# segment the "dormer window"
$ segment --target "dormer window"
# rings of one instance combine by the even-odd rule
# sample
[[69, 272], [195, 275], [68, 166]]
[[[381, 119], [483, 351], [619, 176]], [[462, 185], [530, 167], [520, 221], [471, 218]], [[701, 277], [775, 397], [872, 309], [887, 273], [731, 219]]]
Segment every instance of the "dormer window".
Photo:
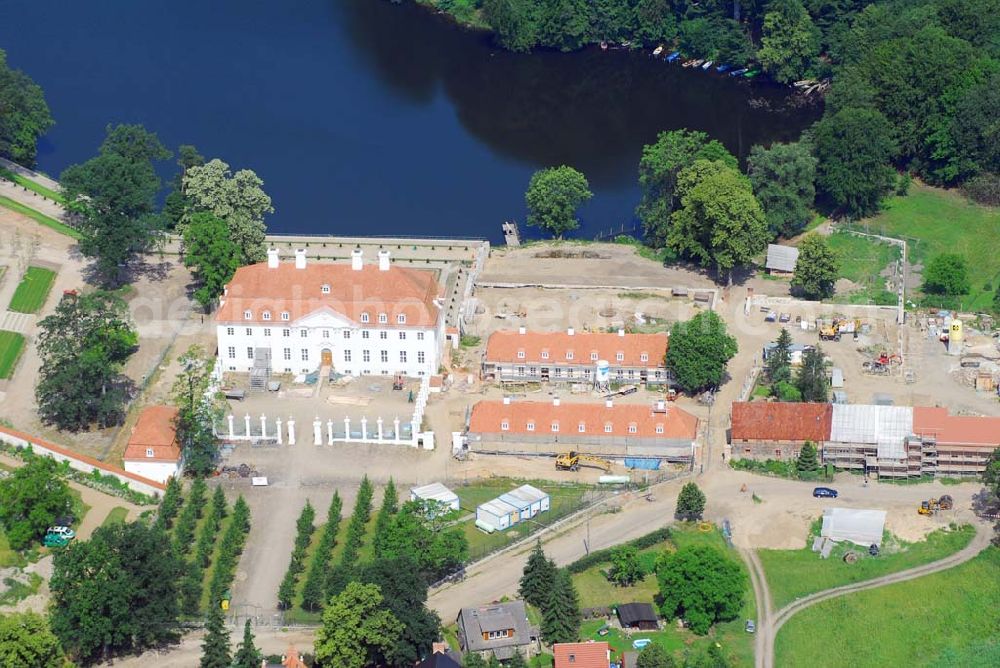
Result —
[[658, 434], [663, 434], [664, 432], [664, 427], [662, 423], [657, 423], [655, 426], [655, 433]]
[[270, 311], [263, 311], [262, 314], [262, 319], [266, 321], [272, 320], [271, 319], [271, 315]]
[[571, 349], [566, 352], [566, 359], [569, 360], [573, 360], [574, 358], [574, 353]]
[[542, 350], [541, 353], [541, 358], [547, 360], [549, 357], [549, 351], [547, 350]]
[[247, 320], [251, 320], [253, 316], [252, 315], [252, 311], [248, 310], [244, 310], [244, 319]]
[[526, 430], [532, 433], [535, 429], [535, 425], [534, 421], [528, 421], [526, 424]]
[[369, 313], [365, 312], [361, 314], [361, 322], [364, 323], [368, 323], [370, 318]]
[[633, 434], [637, 433], [637, 425], [634, 423], [630, 423], [628, 427], [628, 433]]
[[406, 315], [404, 314], [398, 314], [397, 317], [397, 324], [405, 324], [406, 322]]
[[616, 360], [620, 362], [624, 360], [624, 353], [620, 351], [616, 353]]
[[648, 362], [649, 358], [648, 353], [643, 352], [640, 356], [640, 361], [643, 362]]
[[613, 429], [613, 426], [611, 422], [606, 422], [604, 426], [604, 432], [607, 433], [612, 433]]
[[509, 421], [505, 420], [501, 422], [501, 430], [504, 431], [508, 431], [509, 429]]
[[154, 457], [154, 450], [151, 448], [147, 448], [146, 451], [146, 458], [150, 458]]
[[593, 361], [597, 361], [598, 359], [598, 352], [594, 351], [593, 350], [590, 354], [590, 360]]
[[526, 355], [524, 350], [522, 349], [523, 350], [518, 350], [517, 355], [518, 359], [525, 359]]
[[551, 424], [551, 430], [554, 434], [555, 433], [559, 432], [559, 422], [554, 420]]
[[388, 318], [387, 314], [383, 313], [379, 313], [378, 319], [379, 323], [384, 324], [388, 323]]
[[284, 310], [281, 314], [281, 320], [286, 321], [290, 320], [290, 313]]
[[331, 290], [331, 288], [329, 284], [323, 284], [321, 287], [321, 293], [324, 294], [330, 294]]
[[578, 425], [578, 432], [581, 433], [585, 433], [586, 429], [586, 427], [585, 422], [580, 422]]

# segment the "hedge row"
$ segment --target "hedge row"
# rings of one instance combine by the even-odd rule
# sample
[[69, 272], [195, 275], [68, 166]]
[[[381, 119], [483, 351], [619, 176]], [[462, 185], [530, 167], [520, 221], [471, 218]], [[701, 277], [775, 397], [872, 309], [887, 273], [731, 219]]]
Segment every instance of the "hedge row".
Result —
[[[610, 562], [613, 552], [623, 545], [619, 545], [601, 550], [594, 551], [572, 563], [566, 567], [569, 572], [575, 574], [580, 573], [597, 565]], [[667, 526], [623, 544], [640, 549], [648, 548], [669, 539], [671, 532]]]

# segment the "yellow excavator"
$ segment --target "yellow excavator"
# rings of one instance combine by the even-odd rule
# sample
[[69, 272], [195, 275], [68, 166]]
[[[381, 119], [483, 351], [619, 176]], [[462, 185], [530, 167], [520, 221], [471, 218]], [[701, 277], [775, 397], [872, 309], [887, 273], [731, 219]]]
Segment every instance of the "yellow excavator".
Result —
[[582, 466], [588, 466], [601, 469], [607, 472], [611, 472], [611, 463], [604, 459], [595, 456], [583, 454], [573, 451], [567, 453], [561, 454], [556, 457], [555, 464], [556, 469], [562, 471], [577, 471]]
[[917, 511], [920, 515], [932, 515], [941, 510], [949, 510], [953, 508], [953, 498], [949, 495], [943, 495], [940, 499], [936, 498], [932, 498], [926, 501], [922, 501], [920, 506]]

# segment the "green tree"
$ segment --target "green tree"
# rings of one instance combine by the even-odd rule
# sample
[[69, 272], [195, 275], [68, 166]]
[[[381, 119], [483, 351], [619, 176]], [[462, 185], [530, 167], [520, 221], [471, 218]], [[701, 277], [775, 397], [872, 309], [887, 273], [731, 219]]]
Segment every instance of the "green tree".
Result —
[[549, 596], [542, 609], [541, 633], [544, 640], [550, 644], [560, 642], [575, 642], [579, 640], [581, 620], [578, 597], [569, 572], [565, 569], [558, 569], [556, 573]]
[[704, 266], [715, 265], [721, 279], [724, 275], [731, 286], [733, 271], [736, 267], [747, 264], [766, 247], [769, 237], [768, 227], [762, 208], [754, 196], [749, 180], [735, 169], [720, 161], [697, 160], [678, 174], [676, 192], [681, 206], [671, 216], [672, 225], [667, 235], [667, 245], [682, 255], [696, 260]]
[[635, 668], [676, 668], [677, 665], [671, 653], [661, 645], [656, 643], [651, 643], [644, 648], [638, 655]]
[[229, 165], [218, 159], [214, 159], [203, 165], [190, 167], [186, 171], [182, 181], [184, 194], [189, 202], [187, 212], [178, 227], [182, 234], [196, 212], [207, 212], [225, 221], [229, 229], [229, 238], [240, 249], [240, 264], [257, 263], [265, 259], [264, 239], [266, 231], [264, 216], [274, 211], [270, 197], [263, 191], [263, 181], [251, 170], [246, 169], [231, 173]]
[[200, 668], [230, 668], [232, 664], [232, 658], [230, 652], [230, 641], [229, 632], [226, 628], [222, 609], [220, 605], [210, 605], [206, 626], [206, 632], [202, 644], [202, 654], [200, 662]]
[[564, 165], [537, 171], [532, 176], [525, 197], [528, 214], [527, 223], [542, 229], [560, 239], [567, 232], [579, 228], [579, 222], [576, 218], [578, 208], [592, 197], [585, 175], [570, 167]]
[[104, 660], [121, 651], [140, 652], [175, 638], [178, 612], [178, 583], [184, 568], [163, 531], [138, 522], [108, 525], [97, 528], [89, 541], [77, 540], [55, 554], [50, 588], [52, 592], [52, 630], [72, 657], [84, 665]]
[[820, 35], [807, 11], [799, 0], [776, 0], [768, 3], [768, 12], [764, 18], [761, 39], [761, 46], [757, 55], [765, 71], [778, 82], [787, 83], [803, 78], [811, 69], [820, 49]]
[[37, 154], [37, 140], [54, 124], [42, 90], [31, 78], [21, 71], [9, 67], [6, 58], [6, 53], [0, 48], [0, 156], [28, 167], [34, 167]]
[[787, 329], [783, 327], [776, 341], [776, 345], [769, 353], [765, 365], [768, 377], [774, 384], [790, 380], [791, 376], [791, 354], [790, 350], [792, 343], [792, 339], [790, 334]]
[[812, 442], [807, 440], [804, 443], [795, 464], [796, 470], [800, 475], [805, 474], [811, 474], [817, 472], [819, 468], [818, 452], [816, 447]]
[[394, 515], [399, 511], [399, 504], [398, 493], [391, 477], [384, 490], [382, 504], [376, 519], [373, 537], [373, 549], [376, 557], [380, 556], [383, 552], [387, 533], [390, 531]]
[[182, 499], [182, 491], [180, 481], [177, 477], [171, 477], [167, 482], [165, 491], [160, 504], [157, 515], [156, 524], [159, 528], [166, 530], [170, 529], [181, 505]]
[[703, 311], [694, 316], [691, 320], [674, 324], [671, 330], [670, 343], [665, 360], [666, 365], [672, 373], [677, 384], [686, 392], [691, 393], [717, 387], [721, 384], [725, 375], [727, 362], [737, 353], [737, 340], [727, 333], [725, 324], [715, 311]]
[[935, 256], [929, 261], [923, 272], [923, 280], [922, 289], [925, 293], [952, 297], [967, 294], [971, 289], [967, 264], [962, 256], [951, 253], [943, 253]]
[[156, 136], [137, 125], [121, 125], [107, 128], [107, 134], [97, 156], [84, 163], [67, 168], [60, 177], [69, 208], [80, 216], [79, 230], [83, 236], [78, 245], [83, 255], [94, 259], [96, 272], [105, 285], [116, 287], [124, 280], [126, 267], [141, 254], [151, 248], [158, 239], [163, 222], [154, 214], [156, 196], [162, 186], [153, 163], [169, 158], [170, 154], [159, 142]]
[[529, 51], [536, 42], [536, 28], [531, 0], [483, 0], [482, 5], [483, 18], [493, 30], [500, 44], [511, 51], [520, 52]]
[[184, 231], [184, 265], [193, 269], [200, 285], [194, 292], [195, 299], [207, 312], [215, 302], [240, 265], [241, 251], [229, 236], [228, 226], [225, 221], [207, 212], [199, 212], [190, 216], [189, 222]]
[[862, 216], [877, 212], [884, 197], [892, 191], [895, 181], [895, 173], [890, 163], [897, 153], [888, 121], [880, 112], [872, 109], [846, 108], [824, 118], [814, 127], [814, 152], [818, 161], [816, 182], [819, 191], [825, 195], [833, 206], [844, 209], [849, 215]]
[[251, 622], [248, 618], [245, 623], [243, 640], [239, 645], [236, 653], [233, 658], [232, 668], [260, 668], [263, 659], [263, 655], [256, 647], [254, 643], [254, 636], [252, 630]]
[[816, 349], [808, 350], [803, 354], [802, 363], [795, 381], [796, 386], [801, 393], [803, 401], [823, 403], [827, 401], [829, 382], [827, 378], [825, 364], [822, 351], [817, 347]]
[[689, 521], [701, 520], [706, 504], [706, 496], [695, 482], [688, 482], [682, 488], [678, 496], [675, 513], [675, 517], [682, 520]]
[[804, 236], [799, 245], [799, 254], [791, 283], [792, 287], [801, 292], [804, 297], [817, 300], [827, 298], [833, 295], [835, 283], [839, 275], [840, 267], [840, 259], [835, 251], [829, 245], [827, 238], [815, 233]]
[[411, 501], [404, 504], [385, 531], [381, 545], [380, 557], [391, 558], [413, 555], [418, 564], [421, 573], [429, 583], [455, 571], [468, 557], [468, 541], [460, 528], [453, 526], [449, 527], [439, 514], [433, 513], [423, 501]]
[[339, 492], [335, 491], [328, 509], [325, 526], [311, 564], [302, 593], [302, 606], [304, 610], [315, 611], [322, 607], [326, 582], [326, 574], [341, 521], [342, 503]]
[[939, 140], [942, 147], [944, 163], [938, 170], [941, 180], [947, 182], [962, 180], [982, 172], [1000, 173], [1000, 124], [995, 122], [996, 109], [1000, 107], [1000, 72], [995, 72], [988, 78], [968, 89], [957, 103], [948, 127], [947, 137]]
[[7, 668], [29, 667], [34, 668], [62, 668], [67, 664], [57, 637], [53, 634], [45, 617], [32, 612], [26, 612], [0, 616], [0, 666]]
[[611, 554], [611, 568], [609, 574], [609, 579], [618, 586], [630, 586], [643, 579], [644, 575], [640, 562], [637, 548], [630, 545], [623, 545], [614, 549]]
[[164, 200], [163, 212], [168, 228], [174, 228], [180, 222], [190, 205], [183, 191], [183, 178], [189, 168], [204, 165], [205, 159], [193, 145], [181, 145], [178, 149], [178, 158], [176, 162], [180, 170], [170, 182], [171, 191]]
[[520, 583], [519, 596], [528, 603], [538, 608], [542, 607], [549, 598], [554, 582], [556, 574], [555, 564], [547, 557], [542, 549], [540, 540], [538, 540], [533, 551], [529, 556], [525, 565]]
[[215, 359], [206, 355], [202, 347], [196, 344], [189, 347], [178, 359], [181, 370], [177, 375], [171, 390], [173, 400], [178, 409], [176, 421], [177, 437], [183, 448], [186, 472], [195, 476], [206, 476], [213, 472], [218, 452], [218, 441], [213, 430], [213, 424], [222, 417], [223, 409], [219, 395], [209, 395]]
[[32, 457], [25, 465], [14, 470], [8, 477], [0, 479], [0, 525], [6, 534], [10, 547], [16, 550], [27, 548], [32, 542], [40, 540], [45, 534], [48, 527], [52, 526], [57, 518], [68, 514], [73, 506], [68, 485], [58, 474], [55, 461], [47, 456]]
[[784, 380], [774, 384], [772, 389], [772, 393], [779, 401], [786, 402], [798, 402], [802, 401], [802, 394], [798, 387], [789, 380]]
[[541, 45], [566, 51], [578, 50], [585, 42], [590, 27], [590, 10], [587, 0], [539, 0], [535, 11], [538, 40]]
[[719, 161], [735, 169], [739, 166], [736, 158], [730, 154], [720, 142], [710, 139], [705, 132], [683, 130], [659, 133], [655, 144], [644, 145], [639, 165], [639, 183], [642, 190], [642, 200], [635, 211], [643, 223], [646, 241], [655, 248], [666, 247], [672, 212], [680, 205], [676, 192], [678, 173], [700, 159]]
[[742, 609], [746, 588], [746, 577], [739, 564], [728, 557], [717, 548], [710, 546], [685, 546], [672, 553], [664, 553], [657, 565], [657, 572], [661, 602], [660, 607], [661, 613], [670, 620], [677, 617], [684, 619], [696, 634], [705, 635], [713, 624], [734, 619]]
[[44, 422], [63, 430], [78, 431], [94, 424], [102, 428], [120, 423], [124, 418], [126, 402], [132, 391], [132, 383], [122, 372], [125, 362], [136, 349], [138, 338], [131, 325], [127, 304], [112, 292], [96, 291], [78, 296], [67, 295], [62, 298], [53, 314], [41, 320], [36, 341], [41, 367], [35, 393], [39, 415]]
[[402, 624], [402, 629], [391, 648], [379, 654], [379, 665], [412, 666], [429, 653], [433, 642], [437, 640], [441, 621], [437, 615], [426, 607], [427, 583], [421, 575], [419, 565], [410, 555], [389, 559], [377, 559], [361, 568], [359, 581], [377, 585], [384, 599], [384, 607]]
[[377, 585], [349, 582], [343, 592], [332, 598], [324, 610], [322, 617], [322, 626], [317, 630], [314, 648], [316, 659], [324, 665], [346, 668], [362, 668], [373, 663], [378, 653], [390, 651], [403, 629], [402, 625], [389, 610], [383, 606], [383, 597]]
[[816, 158], [811, 154], [812, 148], [806, 141], [785, 144], [774, 144], [768, 149], [758, 145], [752, 147], [748, 163], [748, 173], [755, 195], [763, 208], [771, 236], [793, 237], [802, 231], [811, 219], [815, 196]]

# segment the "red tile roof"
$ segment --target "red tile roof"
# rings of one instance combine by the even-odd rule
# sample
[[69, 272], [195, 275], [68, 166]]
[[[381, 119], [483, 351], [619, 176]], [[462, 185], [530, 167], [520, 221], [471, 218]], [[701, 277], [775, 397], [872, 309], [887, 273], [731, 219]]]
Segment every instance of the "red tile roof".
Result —
[[[556, 332], [540, 332], [498, 331], [489, 336], [484, 359], [489, 362], [552, 364], [578, 364], [589, 365], [595, 362], [592, 353], [596, 353], [598, 360], [608, 361], [611, 366], [625, 366], [654, 368], [663, 367], [669, 339], [667, 333], [649, 334], [627, 334], [587, 332], [570, 334], [566, 331]], [[572, 352], [572, 359], [567, 359], [567, 352]], [[618, 354], [622, 354], [623, 360], [617, 360]], [[524, 357], [519, 357], [519, 352], [524, 352]], [[542, 354], [547, 353], [547, 360]], [[646, 360], [641, 359], [645, 353]]]
[[[609, 407], [604, 403], [577, 403], [561, 402], [558, 406], [550, 402], [516, 401], [506, 404], [501, 401], [481, 401], [474, 405], [470, 421], [470, 433], [549, 434], [557, 433], [565, 437], [577, 434], [612, 437], [634, 437], [694, 440], [697, 435], [698, 418], [670, 403], [664, 405], [666, 412], [654, 412], [654, 406], [641, 404], [615, 404]], [[558, 432], [553, 431], [553, 423], [558, 424]], [[528, 429], [529, 423], [534, 425], [534, 431]], [[657, 426], [662, 427], [662, 433], [657, 433]], [[502, 429], [505, 421], [509, 429]], [[634, 426], [634, 433], [629, 431], [630, 426]], [[609, 424], [611, 431], [604, 431]], [[581, 423], [585, 431], [579, 431]]]
[[[177, 442], [174, 421], [178, 412], [177, 408], [170, 406], [149, 406], [142, 410], [130, 436], [123, 459], [133, 461], [149, 461], [176, 462], [180, 460], [181, 452]], [[152, 456], [146, 455], [149, 450], [153, 452]]]
[[743, 402], [732, 404], [732, 440], [812, 441], [817, 442], [829, 440], [832, 421], [832, 405], [824, 403]]
[[[239, 268], [228, 285], [216, 318], [219, 323], [267, 323], [278, 327], [283, 323], [290, 324], [325, 307], [359, 325], [362, 324], [362, 314], [367, 312], [369, 320], [365, 327], [433, 327], [437, 322], [441, 310], [433, 301], [441, 295], [437, 280], [433, 272], [391, 265], [387, 271], [381, 271], [377, 265], [365, 264], [361, 270], [353, 270], [351, 265], [313, 262], [300, 270], [292, 263], [280, 263], [278, 267], [270, 269], [266, 262]], [[379, 323], [381, 313], [387, 314], [387, 323]], [[398, 323], [397, 315], [405, 315], [405, 324]], [[280, 317], [283, 312], [290, 314], [287, 322]], [[329, 286], [329, 292], [324, 294], [322, 286]], [[245, 317], [245, 311], [250, 311], [250, 318]], [[265, 311], [271, 317], [265, 320]]]
[[610, 662], [608, 642], [593, 642], [561, 643], [553, 644], [554, 668], [608, 668]]
[[934, 436], [938, 444], [955, 445], [979, 445], [991, 448], [1000, 447], [1000, 417], [966, 416], [949, 415], [947, 409], [934, 407], [915, 407], [913, 413], [913, 429], [916, 434], [924, 437]]

